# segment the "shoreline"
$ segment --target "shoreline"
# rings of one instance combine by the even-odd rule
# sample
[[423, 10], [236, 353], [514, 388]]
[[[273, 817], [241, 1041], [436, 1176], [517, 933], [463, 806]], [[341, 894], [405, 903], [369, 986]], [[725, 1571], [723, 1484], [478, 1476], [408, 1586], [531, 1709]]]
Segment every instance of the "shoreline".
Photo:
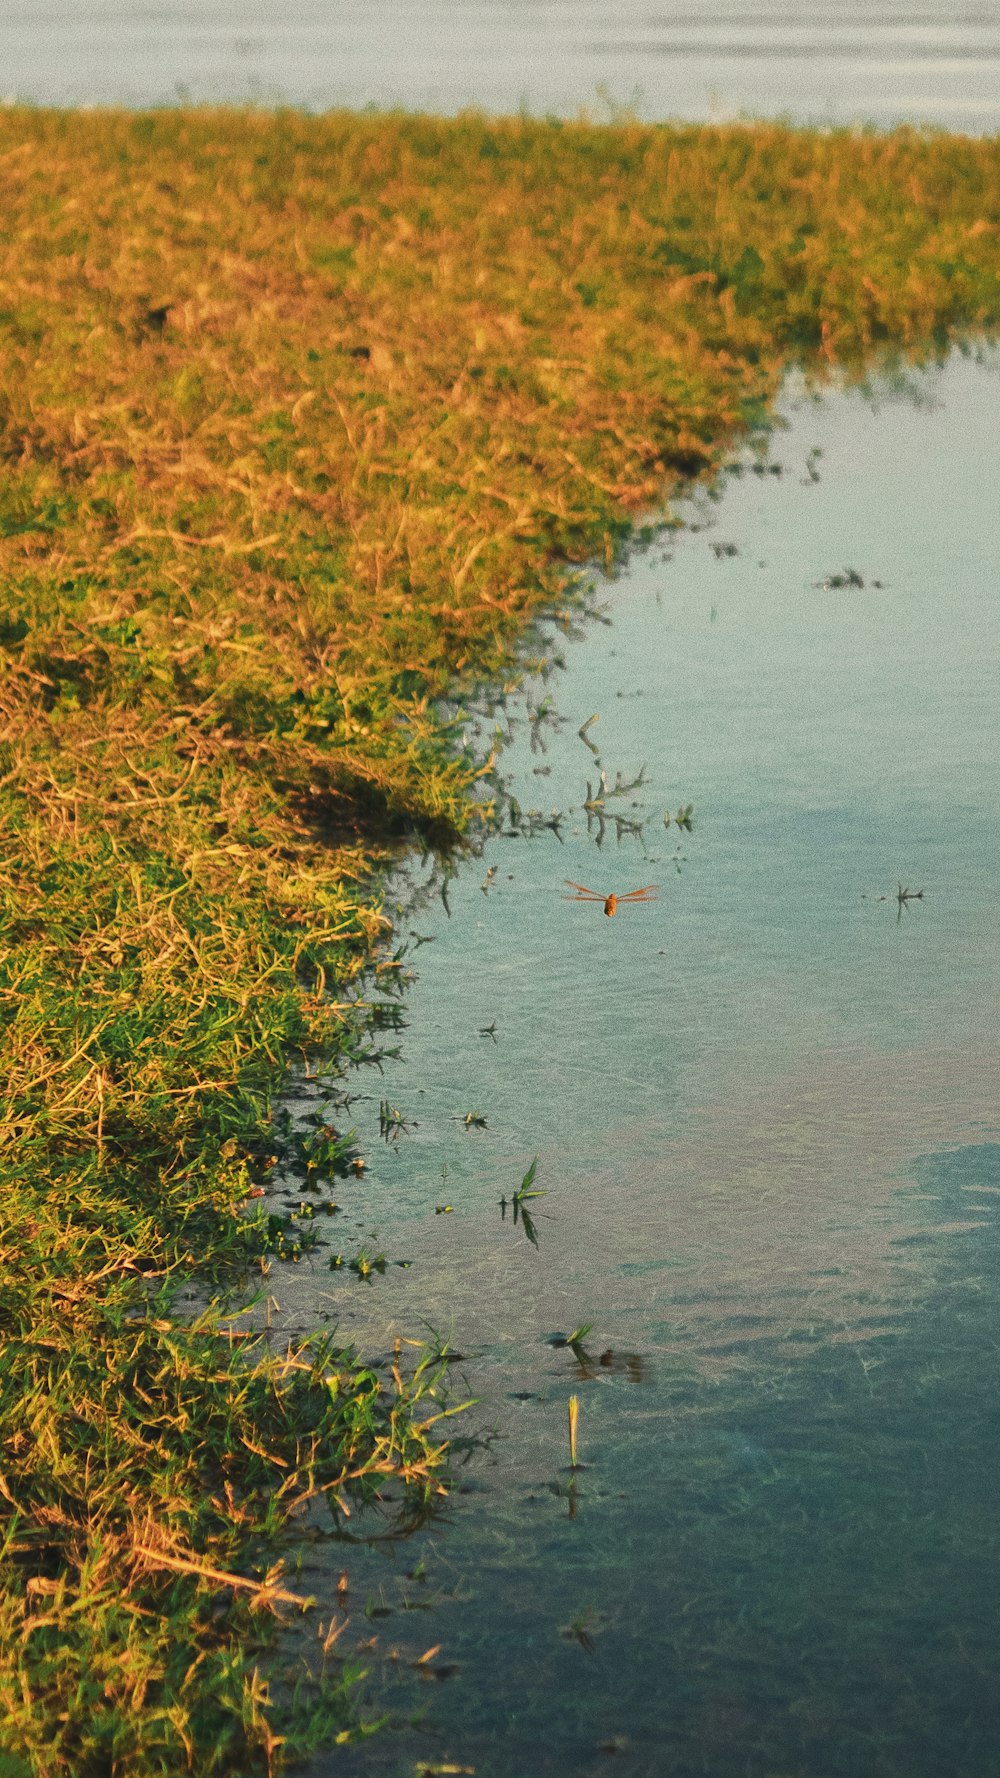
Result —
[[[756, 126], [580, 126], [517, 120], [198, 111], [78, 113], [0, 111], [0, 157], [9, 181], [2, 316], [3, 727], [6, 1265], [0, 1471], [9, 1515], [0, 1693], [13, 1772], [247, 1771], [351, 1721], [341, 1680], [284, 1729], [258, 1672], [261, 1611], [290, 1606], [268, 1561], [298, 1502], [396, 1478], [418, 1507], [433, 1501], [444, 1456], [431, 1371], [385, 1384], [332, 1349], [281, 1359], [217, 1337], [231, 1290], [291, 1247], [291, 1225], [249, 1209], [272, 1164], [271, 1103], [295, 1059], [347, 1057], [362, 1039], [339, 992], [369, 963], [386, 923], [370, 886], [372, 861], [391, 832], [459, 837], [489, 809], [470, 794], [488, 768], [441, 718], [439, 699], [514, 671], [514, 645], [533, 614], [557, 604], [574, 569], [626, 551], [636, 515], [715, 468], [746, 427], [766, 415], [785, 369], [860, 371], [876, 351], [928, 357], [1000, 320], [1000, 142], [902, 132], [886, 137]], [[171, 1301], [193, 1270], [220, 1298], [206, 1322], [186, 1326]], [[321, 1178], [351, 1164], [340, 1138], [317, 1132], [300, 1157]]]

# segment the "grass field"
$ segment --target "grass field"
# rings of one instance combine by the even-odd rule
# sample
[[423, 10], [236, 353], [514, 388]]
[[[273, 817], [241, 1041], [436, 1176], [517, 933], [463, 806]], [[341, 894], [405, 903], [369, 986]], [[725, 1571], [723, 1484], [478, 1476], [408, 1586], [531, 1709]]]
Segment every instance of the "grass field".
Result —
[[[272, 1769], [298, 1741], [350, 1733], [352, 1672], [330, 1660], [325, 1681], [296, 1703], [267, 1687], [267, 1623], [295, 1588], [273, 1568], [282, 1533], [309, 1497], [387, 1492], [420, 1511], [444, 1484], [438, 1384], [430, 1368], [392, 1376], [326, 1344], [287, 1353], [224, 1336], [226, 1294], [260, 1273], [290, 1239], [253, 1197], [272, 1165], [272, 1106], [291, 1065], [364, 1046], [349, 987], [364, 970], [392, 969], [375, 867], [388, 834], [459, 838], [489, 814], [470, 794], [488, 764], [462, 748], [439, 700], [507, 674], [530, 613], [563, 599], [571, 566], [617, 559], [633, 525], [680, 481], [710, 474], [744, 428], [763, 418], [788, 365], [853, 372], [888, 350], [919, 358], [994, 329], [1000, 316], [1000, 142], [924, 134], [807, 133], [765, 124], [712, 128], [182, 110], [145, 114], [0, 110], [0, 574], [0, 1015], [3, 1021], [0, 1489], [5, 1513], [0, 1614], [0, 1773], [116, 1777]], [[175, 1294], [195, 1274], [220, 1301], [192, 1325]]]

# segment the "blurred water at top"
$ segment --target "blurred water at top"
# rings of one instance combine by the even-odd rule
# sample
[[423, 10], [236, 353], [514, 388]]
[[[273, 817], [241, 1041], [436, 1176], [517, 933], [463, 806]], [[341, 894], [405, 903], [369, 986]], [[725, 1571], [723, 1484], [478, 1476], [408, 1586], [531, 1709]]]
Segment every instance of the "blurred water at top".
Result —
[[1000, 3], [988, 0], [956, 5], [945, 0], [774, 0], [758, 6], [743, 0], [320, 0], [6, 0], [0, 25], [0, 96], [58, 105], [280, 102], [308, 108], [406, 107], [450, 114], [470, 105], [492, 111], [608, 117], [625, 105], [647, 120], [786, 116], [800, 123], [926, 123], [970, 133], [993, 133], [1000, 118]]

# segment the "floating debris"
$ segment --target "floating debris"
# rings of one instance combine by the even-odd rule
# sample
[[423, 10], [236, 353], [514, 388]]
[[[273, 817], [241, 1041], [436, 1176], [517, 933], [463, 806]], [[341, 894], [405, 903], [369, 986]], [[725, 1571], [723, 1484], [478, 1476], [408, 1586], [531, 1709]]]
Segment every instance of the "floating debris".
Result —
[[837, 590], [846, 588], [865, 589], [865, 580], [856, 569], [849, 567], [840, 572], [830, 575], [813, 584], [823, 591]]
[[588, 731], [599, 719], [599, 713], [595, 713], [577, 730], [579, 737], [597, 758], [600, 749], [589, 739]]
[[806, 475], [802, 485], [817, 484], [822, 480], [815, 465], [823, 456], [823, 450], [819, 447], [813, 447], [810, 451], [806, 460]]
[[896, 901], [897, 905], [897, 920], [901, 919], [904, 908], [908, 909], [911, 901], [922, 901], [926, 898], [924, 890], [914, 891], [904, 886], [899, 881], [896, 894], [878, 896], [880, 902]]

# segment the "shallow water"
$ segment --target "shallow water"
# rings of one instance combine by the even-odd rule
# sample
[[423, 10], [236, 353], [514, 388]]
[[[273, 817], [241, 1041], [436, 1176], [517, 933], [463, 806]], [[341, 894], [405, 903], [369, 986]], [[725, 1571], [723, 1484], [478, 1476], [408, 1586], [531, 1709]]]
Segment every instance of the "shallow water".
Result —
[[451, 113], [471, 104], [491, 111], [575, 114], [583, 106], [599, 117], [626, 104], [648, 119], [787, 115], [801, 122], [894, 124], [906, 120], [977, 133], [996, 131], [1000, 121], [1000, 12], [994, 0], [955, 5], [942, 0], [795, 0], [756, 7], [743, 0], [615, 0], [322, 0], [78, 0], [6, 0], [0, 61], [0, 93], [48, 104], [156, 104], [191, 101], [285, 103], [313, 107], [397, 106]]
[[[360, 1645], [397, 1730], [350, 1754], [351, 1773], [411, 1774], [417, 1757], [472, 1766], [481, 1778], [598, 1773], [912, 1778], [999, 1773], [996, 1608], [1000, 1547], [995, 1504], [1000, 1142], [995, 666], [1000, 636], [994, 519], [1000, 455], [996, 372], [958, 359], [921, 382], [919, 404], [883, 387], [873, 407], [858, 394], [786, 401], [787, 429], [673, 533], [602, 590], [612, 625], [554, 643], [566, 669], [531, 687], [503, 761], [521, 809], [562, 810], [561, 830], [496, 838], [416, 915], [402, 1051], [350, 1107], [368, 1171], [339, 1183], [334, 1245], [412, 1262], [363, 1283], [318, 1257], [272, 1279], [289, 1329], [330, 1314], [370, 1352], [432, 1329], [458, 1353], [451, 1386], [479, 1398], [468, 1427], [496, 1435], [471, 1461], [446, 1519], [401, 1546], [308, 1548], [303, 1579], [330, 1611], [340, 1569], [350, 1575], [345, 1652]], [[580, 811], [602, 768], [631, 780], [646, 763], [646, 782], [614, 802], [643, 832], [617, 838]], [[660, 884], [658, 900], [618, 911], [562, 899], [564, 877], [602, 889]], [[534, 1246], [508, 1203], [535, 1152]], [[577, 1393], [583, 1470], [569, 1473], [565, 1413]], [[378, 1137], [383, 1098], [411, 1124], [394, 1142]], [[693, 832], [663, 827], [663, 812], [694, 801]], [[581, 1355], [546, 1341], [590, 1322]], [[900, 883], [924, 896], [898, 905]]]

